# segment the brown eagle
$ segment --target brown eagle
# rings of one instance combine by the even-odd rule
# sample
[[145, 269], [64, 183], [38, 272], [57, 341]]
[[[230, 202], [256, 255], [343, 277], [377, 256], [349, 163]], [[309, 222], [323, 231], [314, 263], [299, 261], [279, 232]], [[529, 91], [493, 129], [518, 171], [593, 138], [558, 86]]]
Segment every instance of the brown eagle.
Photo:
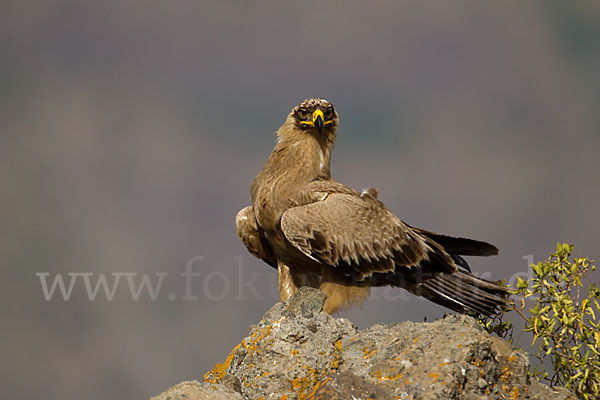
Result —
[[284, 302], [302, 286], [319, 287], [327, 296], [324, 310], [329, 313], [363, 302], [368, 296], [370, 287], [389, 285], [402, 288], [458, 312], [472, 311], [487, 315], [497, 314], [509, 303], [507, 289], [501, 285], [472, 275], [469, 266], [462, 256], [489, 256], [498, 254], [496, 246], [480, 241], [443, 235], [408, 225], [387, 209], [378, 198], [378, 189], [372, 188], [359, 192], [331, 179], [330, 162], [339, 120], [333, 105], [324, 99], [307, 99], [292, 109], [277, 133], [277, 143], [266, 163], [251, 185], [251, 206], [244, 208], [236, 215], [236, 228], [238, 236], [251, 253], [278, 270], [279, 298]]

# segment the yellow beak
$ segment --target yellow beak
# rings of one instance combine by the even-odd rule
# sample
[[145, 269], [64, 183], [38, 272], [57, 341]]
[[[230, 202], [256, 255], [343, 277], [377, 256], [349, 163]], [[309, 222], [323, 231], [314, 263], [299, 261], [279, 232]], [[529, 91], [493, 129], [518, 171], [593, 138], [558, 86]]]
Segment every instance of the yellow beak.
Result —
[[316, 127], [320, 132], [324, 126], [332, 123], [332, 120], [325, 120], [324, 114], [321, 110], [317, 110], [313, 112], [312, 117], [312, 121], [302, 121], [301, 124]]
[[324, 116], [322, 111], [318, 110], [317, 110], [312, 114], [313, 120], [313, 125], [320, 131], [321, 131], [324, 125]]

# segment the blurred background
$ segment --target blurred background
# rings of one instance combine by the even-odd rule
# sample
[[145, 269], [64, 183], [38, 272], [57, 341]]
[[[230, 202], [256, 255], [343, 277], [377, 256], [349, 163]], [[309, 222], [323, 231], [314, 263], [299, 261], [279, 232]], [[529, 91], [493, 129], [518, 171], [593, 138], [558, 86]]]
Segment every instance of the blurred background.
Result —
[[[199, 378], [226, 355], [277, 300], [275, 271], [249, 255], [234, 233], [235, 212], [249, 204], [249, 186], [274, 146], [275, 133], [292, 107], [307, 97], [325, 97], [335, 105], [342, 118], [331, 170], [335, 178], [357, 189], [376, 185], [385, 204], [406, 222], [440, 232], [487, 240], [501, 248], [497, 258], [470, 260], [474, 270], [496, 280], [527, 273], [528, 262], [544, 260], [559, 240], [575, 243], [575, 253], [600, 260], [599, 235], [600, 67], [600, 3], [596, 1], [472, 2], [382, 2], [335, 1], [269, 2], [161, 0], [47, 1], [3, 1], [0, 8], [0, 353], [0, 385], [5, 399], [148, 398], [183, 380]], [[359, 326], [439, 318], [445, 309], [397, 290], [377, 289], [363, 308], [341, 314]], [[112, 286], [117, 274], [123, 274], [111, 301], [101, 289], [91, 301], [82, 274], [87, 274], [92, 290], [102, 276]], [[127, 278], [138, 288], [145, 273], [155, 290], [162, 279], [154, 300], [144, 287], [135, 301]], [[57, 276], [63, 278], [67, 290], [75, 277], [68, 301], [58, 291], [46, 294]], [[187, 267], [197, 275], [187, 281], [181, 275]]]

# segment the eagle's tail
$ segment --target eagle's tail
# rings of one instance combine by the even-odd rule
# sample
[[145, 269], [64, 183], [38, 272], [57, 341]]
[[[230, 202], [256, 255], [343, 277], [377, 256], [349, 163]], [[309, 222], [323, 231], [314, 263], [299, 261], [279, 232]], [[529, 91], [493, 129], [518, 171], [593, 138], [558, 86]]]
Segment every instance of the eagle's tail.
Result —
[[509, 297], [510, 293], [508, 288], [504, 286], [499, 282], [494, 282], [479, 278], [466, 271], [458, 270], [452, 273], [441, 273], [431, 278], [426, 280], [416, 288], [412, 290], [412, 292], [450, 309], [454, 311], [463, 313], [471, 311], [484, 315], [492, 316], [504, 311], [511, 303]]
[[422, 229], [413, 227], [417, 232], [432, 240], [443, 247], [449, 254], [468, 256], [487, 256], [498, 255], [498, 248], [495, 246], [486, 242], [467, 238], [456, 237], [440, 234]]

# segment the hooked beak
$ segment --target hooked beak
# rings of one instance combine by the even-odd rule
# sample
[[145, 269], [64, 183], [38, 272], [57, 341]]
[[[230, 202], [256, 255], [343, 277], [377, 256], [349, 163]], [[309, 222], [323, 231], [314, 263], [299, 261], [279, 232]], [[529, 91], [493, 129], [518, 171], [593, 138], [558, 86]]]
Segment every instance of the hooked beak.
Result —
[[316, 127], [318, 130], [320, 134], [324, 126], [331, 124], [333, 124], [333, 120], [331, 119], [326, 120], [324, 114], [321, 110], [317, 110], [312, 113], [312, 120], [306, 121], [300, 121], [300, 123], [304, 126]]
[[324, 125], [324, 116], [322, 111], [318, 110], [317, 110], [312, 114], [313, 119], [313, 123], [320, 133]]

